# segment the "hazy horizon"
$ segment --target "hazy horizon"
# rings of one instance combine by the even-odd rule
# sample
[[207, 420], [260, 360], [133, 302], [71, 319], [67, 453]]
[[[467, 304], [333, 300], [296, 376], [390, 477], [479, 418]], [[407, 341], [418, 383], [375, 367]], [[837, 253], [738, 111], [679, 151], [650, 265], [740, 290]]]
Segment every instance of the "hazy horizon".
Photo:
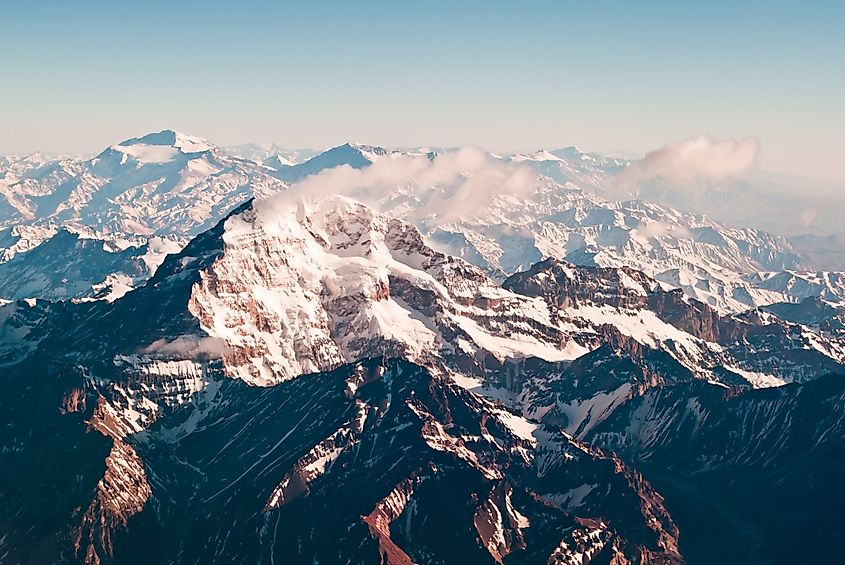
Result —
[[812, 177], [845, 180], [839, 161], [843, 149], [845, 77], [834, 71], [845, 57], [845, 42], [838, 28], [845, 11], [840, 3], [823, 2], [810, 6], [785, 2], [709, 3], [705, 5], [608, 2], [548, 2], [525, 7], [503, 2], [398, 6], [385, 2], [264, 5], [260, 2], [104, 3], [73, 4], [50, 1], [5, 3], [1, 9], [7, 26], [0, 43], [5, 53], [0, 69], [8, 83], [0, 95], [0, 155], [38, 151], [85, 154], [145, 132], [172, 129], [203, 136], [224, 147], [250, 142], [319, 149], [351, 140], [393, 146], [477, 146], [504, 153], [574, 145], [589, 151], [641, 154], [706, 132], [717, 139], [759, 139], [761, 168]]

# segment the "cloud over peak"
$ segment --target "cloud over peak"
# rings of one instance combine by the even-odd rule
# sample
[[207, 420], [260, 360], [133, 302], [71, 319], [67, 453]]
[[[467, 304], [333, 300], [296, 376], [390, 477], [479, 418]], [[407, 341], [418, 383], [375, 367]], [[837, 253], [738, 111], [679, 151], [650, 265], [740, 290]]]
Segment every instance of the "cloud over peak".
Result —
[[633, 163], [619, 175], [618, 181], [624, 184], [633, 184], [652, 179], [661, 179], [676, 184], [686, 185], [699, 182], [731, 178], [756, 168], [760, 152], [760, 144], [758, 139], [751, 137], [738, 141], [734, 139], [718, 140], [707, 134], [701, 134], [694, 137], [669, 144], [648, 153], [640, 160]]
[[[442, 222], [479, 212], [499, 195], [524, 195], [537, 188], [537, 174], [528, 167], [502, 161], [479, 149], [469, 147], [438, 155], [432, 159], [423, 156], [398, 154], [379, 158], [369, 166], [359, 169], [344, 165], [324, 170], [300, 181], [287, 190], [273, 196], [259, 205], [260, 213], [273, 215], [278, 206], [288, 206], [297, 200], [342, 195], [360, 201], [380, 212], [401, 216], [402, 211], [408, 212], [397, 191], [407, 188], [406, 195], [416, 200], [415, 217], [435, 217]], [[400, 210], [393, 210], [392, 206], [398, 206]]]

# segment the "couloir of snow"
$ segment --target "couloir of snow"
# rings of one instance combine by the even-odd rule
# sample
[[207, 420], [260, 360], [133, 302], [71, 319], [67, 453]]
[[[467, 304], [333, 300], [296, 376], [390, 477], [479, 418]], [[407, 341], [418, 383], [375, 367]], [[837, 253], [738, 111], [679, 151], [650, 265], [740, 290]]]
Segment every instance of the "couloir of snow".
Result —
[[727, 365], [725, 369], [738, 374], [751, 384], [752, 387], [757, 388], [764, 388], [781, 386], [787, 383], [787, 381], [781, 378], [769, 374], [740, 368], [735, 366]]
[[656, 348], [663, 342], [672, 341], [690, 355], [695, 355], [703, 348], [710, 348], [716, 351], [721, 351], [722, 347], [715, 343], [704, 341], [689, 334], [662, 320], [653, 311], [640, 309], [636, 310], [626, 310], [607, 305], [580, 305], [566, 310], [564, 315], [568, 318], [583, 320], [594, 326], [605, 324], [613, 326], [623, 334], [631, 337], [641, 344]]
[[633, 386], [629, 383], [624, 383], [617, 388], [607, 392], [600, 392], [587, 399], [573, 400], [567, 403], [558, 403], [557, 408], [568, 419], [564, 430], [571, 435], [583, 435], [609, 416], [615, 409], [630, 398]]

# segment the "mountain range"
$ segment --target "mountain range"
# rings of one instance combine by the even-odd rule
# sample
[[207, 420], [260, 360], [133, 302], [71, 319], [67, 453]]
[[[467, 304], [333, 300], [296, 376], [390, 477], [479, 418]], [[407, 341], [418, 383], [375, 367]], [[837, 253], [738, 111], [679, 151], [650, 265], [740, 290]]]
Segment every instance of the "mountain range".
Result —
[[[262, 159], [262, 163], [233, 155], [198, 137], [165, 131], [114, 144], [92, 159], [47, 160], [42, 154], [9, 160], [0, 171], [0, 261], [0, 281], [27, 278], [32, 282], [1, 293], [0, 299], [37, 298], [52, 299], [114, 297], [148, 279], [163, 256], [224, 217], [233, 207], [251, 197], [266, 197], [311, 176], [344, 165], [361, 170], [378, 161], [448, 158], [460, 150], [415, 149], [389, 150], [379, 147], [348, 144], [322, 152], [298, 164], [290, 160], [310, 152], [282, 152], [276, 147], [229, 150]], [[487, 153], [476, 156], [498, 166], [528, 170], [535, 176], [519, 194], [493, 194], [490, 202], [472, 213], [443, 218], [432, 202], [447, 199], [452, 179], [435, 188], [411, 183], [375, 198], [353, 193], [374, 208], [412, 223], [438, 248], [482, 267], [499, 280], [548, 256], [595, 267], [632, 266], [723, 311], [737, 311], [762, 305], [817, 296], [836, 301], [845, 296], [841, 275], [818, 267], [826, 262], [804, 252], [806, 245], [754, 229], [724, 226], [715, 221], [644, 200], [612, 201], [601, 195], [605, 187], [629, 162], [568, 149], [503, 157]], [[46, 257], [6, 265], [15, 255], [31, 250], [54, 236], [63, 241], [53, 246], [87, 264], [87, 276], [74, 275], [72, 289], [47, 281], [65, 278]], [[145, 255], [148, 266], [115, 266], [126, 262], [105, 255], [115, 250], [124, 252], [132, 246], [131, 255]], [[78, 235], [74, 250], [69, 249], [67, 232]], [[100, 244], [80, 242], [84, 239], [104, 242]]]
[[837, 512], [845, 498], [841, 477], [845, 393], [845, 276], [820, 269], [790, 239], [754, 228], [732, 226], [644, 199], [613, 200], [600, 192], [629, 162], [569, 149], [505, 156], [469, 149], [391, 149], [347, 144], [313, 155], [255, 146], [225, 151], [198, 137], [166, 131], [124, 141], [89, 159], [6, 158], [0, 172], [3, 261], [0, 265], [0, 374], [5, 393], [0, 399], [0, 561], [16, 563], [350, 562], [355, 563], [833, 563], [839, 555]]

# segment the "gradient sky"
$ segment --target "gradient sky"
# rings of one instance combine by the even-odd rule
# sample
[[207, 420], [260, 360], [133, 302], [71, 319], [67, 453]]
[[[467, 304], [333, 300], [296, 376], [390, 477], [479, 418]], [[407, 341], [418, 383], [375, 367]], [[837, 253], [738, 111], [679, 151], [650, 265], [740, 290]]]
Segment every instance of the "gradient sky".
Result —
[[288, 147], [325, 147], [349, 140], [387, 145], [478, 145], [498, 152], [575, 145], [591, 150], [641, 152], [703, 132], [719, 138], [757, 136], [763, 145], [762, 167], [843, 181], [845, 174], [845, 2], [560, 0], [547, 2], [377, 2], [364, 0], [343, 2], [90, 1], [0, 1], [0, 154], [41, 150], [83, 154], [146, 132], [168, 128], [204, 136], [221, 145], [272, 141]]

